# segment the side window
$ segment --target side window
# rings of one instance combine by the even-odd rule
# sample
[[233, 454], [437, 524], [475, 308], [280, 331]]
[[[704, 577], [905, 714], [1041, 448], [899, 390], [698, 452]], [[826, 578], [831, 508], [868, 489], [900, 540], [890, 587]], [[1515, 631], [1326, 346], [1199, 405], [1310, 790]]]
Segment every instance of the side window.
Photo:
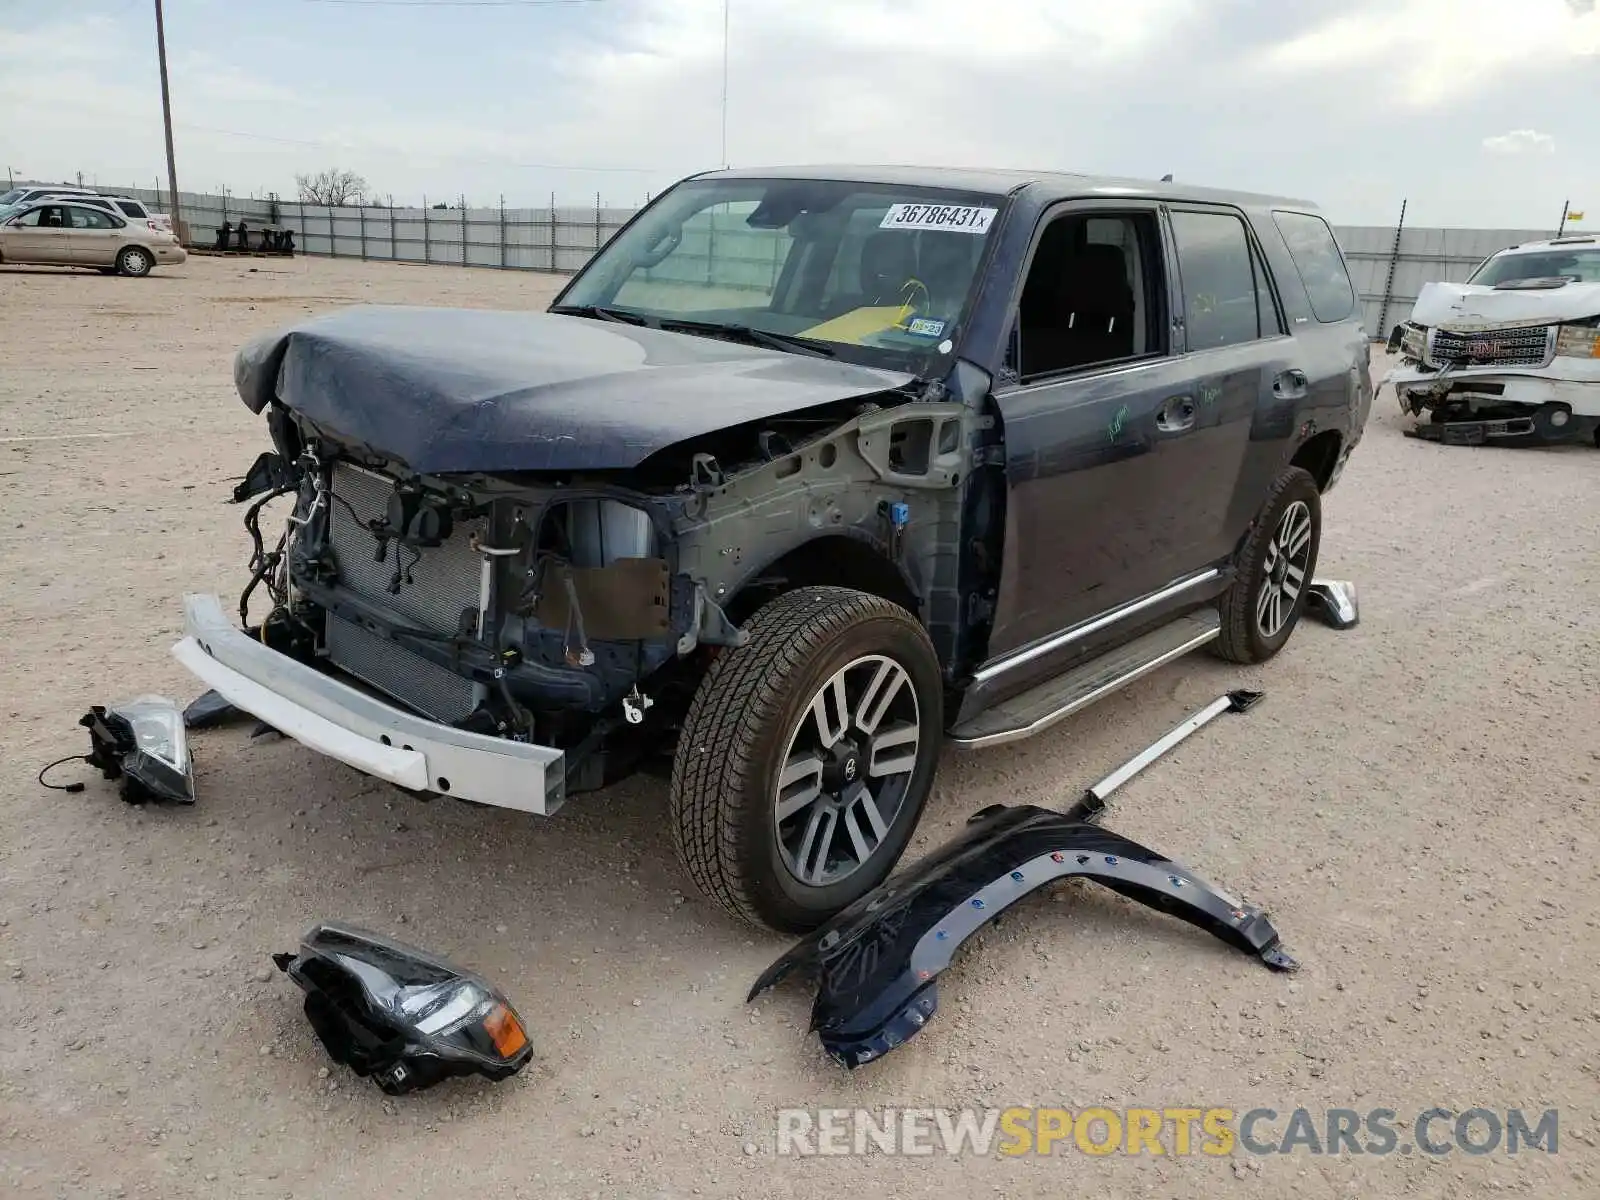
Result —
[[1260, 335], [1264, 338], [1284, 335], [1286, 328], [1274, 292], [1271, 276], [1257, 246], [1252, 242], [1251, 249], [1252, 268], [1255, 276]]
[[74, 205], [66, 210], [69, 216], [71, 227], [77, 229], [108, 230], [116, 227], [116, 222], [107, 214], [96, 209]]
[[1225, 213], [1174, 211], [1171, 216], [1183, 293], [1188, 349], [1193, 351], [1225, 347], [1255, 340], [1260, 336], [1261, 324], [1258, 308], [1258, 278], [1244, 224], [1239, 217]]
[[1159, 300], [1161, 283], [1157, 228], [1154, 213], [1142, 213], [1068, 214], [1047, 224], [1035, 249], [1022, 292], [1005, 373], [1028, 378], [1166, 352]]
[[1313, 313], [1320, 322], [1335, 322], [1350, 317], [1355, 305], [1354, 291], [1332, 231], [1321, 218], [1310, 214], [1275, 211], [1273, 216], [1308, 295]]
[[125, 216], [140, 220], [146, 219], [147, 213], [139, 203], [132, 201], [117, 201], [116, 206]]
[[47, 210], [40, 208], [25, 213], [11, 222], [14, 226], [32, 228], [40, 227], [43, 215]]

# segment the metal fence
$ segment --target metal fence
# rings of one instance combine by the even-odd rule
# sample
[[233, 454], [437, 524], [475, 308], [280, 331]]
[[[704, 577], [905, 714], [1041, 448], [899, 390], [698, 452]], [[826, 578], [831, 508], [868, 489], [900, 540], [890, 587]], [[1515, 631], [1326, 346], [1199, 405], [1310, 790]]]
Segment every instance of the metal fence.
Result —
[[[602, 204], [537, 208], [349, 206], [334, 207], [210, 194], [181, 193], [181, 210], [194, 247], [211, 246], [222, 223], [275, 224], [294, 230], [299, 252], [334, 257], [569, 273], [578, 270], [638, 210]], [[1551, 236], [1554, 230], [1398, 227], [1334, 226], [1345, 253], [1369, 334], [1379, 337], [1407, 314], [1426, 281], [1463, 281], [1478, 263], [1504, 246]], [[741, 253], [736, 223], [709, 222], [688, 235], [704, 241], [707, 263], [714, 243], [720, 264]], [[739, 262], [751, 285], [782, 265], [772, 260], [773, 240], [766, 238]], [[165, 210], [165, 192], [130, 187], [125, 193]], [[672, 261], [690, 267], [695, 247], [691, 241]]]

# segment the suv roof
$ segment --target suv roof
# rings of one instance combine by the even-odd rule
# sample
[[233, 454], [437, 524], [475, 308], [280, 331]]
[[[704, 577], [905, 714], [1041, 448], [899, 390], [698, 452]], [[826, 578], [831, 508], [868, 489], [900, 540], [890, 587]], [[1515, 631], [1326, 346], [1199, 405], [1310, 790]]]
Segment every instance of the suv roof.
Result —
[[1553, 247], [1587, 245], [1593, 245], [1600, 241], [1600, 235], [1592, 234], [1580, 234], [1523, 243], [1506, 247], [1495, 254], [1519, 254], [1546, 251]]
[[86, 201], [104, 201], [108, 203], [128, 203], [137, 204], [145, 208], [151, 207], [146, 203], [130, 196], [101, 193], [57, 193], [53, 192], [43, 196], [37, 197], [38, 200], [51, 199]]
[[1147, 180], [1056, 171], [1035, 171], [1019, 169], [936, 167], [909, 165], [815, 165], [795, 167], [747, 168], [704, 172], [691, 178], [804, 179], [940, 187], [1008, 195], [1031, 185], [1041, 190], [1047, 200], [1087, 197], [1158, 198], [1250, 206], [1282, 206], [1314, 212], [1319, 208], [1309, 201], [1288, 197]]

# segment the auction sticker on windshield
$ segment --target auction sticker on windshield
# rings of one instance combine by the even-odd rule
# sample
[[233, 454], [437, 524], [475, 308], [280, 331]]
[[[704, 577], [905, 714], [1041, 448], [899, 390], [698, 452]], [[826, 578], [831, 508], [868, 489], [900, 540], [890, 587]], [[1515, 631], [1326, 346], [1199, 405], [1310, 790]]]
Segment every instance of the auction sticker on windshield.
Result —
[[880, 223], [880, 228], [910, 230], [941, 230], [979, 234], [986, 234], [997, 212], [996, 208], [971, 206], [910, 203], [892, 204]]

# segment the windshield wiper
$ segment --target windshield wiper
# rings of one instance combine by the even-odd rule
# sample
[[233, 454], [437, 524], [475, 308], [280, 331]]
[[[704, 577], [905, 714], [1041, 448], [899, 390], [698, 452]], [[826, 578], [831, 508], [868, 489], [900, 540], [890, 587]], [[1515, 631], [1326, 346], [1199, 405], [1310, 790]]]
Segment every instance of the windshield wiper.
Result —
[[829, 358], [836, 357], [836, 351], [824, 343], [795, 334], [782, 333], [743, 325], [676, 319], [662, 319], [658, 327], [671, 331], [720, 337], [762, 347]]
[[559, 315], [570, 315], [641, 326], [654, 324], [650, 320], [641, 314], [625, 310], [597, 305], [562, 305], [552, 307], [547, 311]]

